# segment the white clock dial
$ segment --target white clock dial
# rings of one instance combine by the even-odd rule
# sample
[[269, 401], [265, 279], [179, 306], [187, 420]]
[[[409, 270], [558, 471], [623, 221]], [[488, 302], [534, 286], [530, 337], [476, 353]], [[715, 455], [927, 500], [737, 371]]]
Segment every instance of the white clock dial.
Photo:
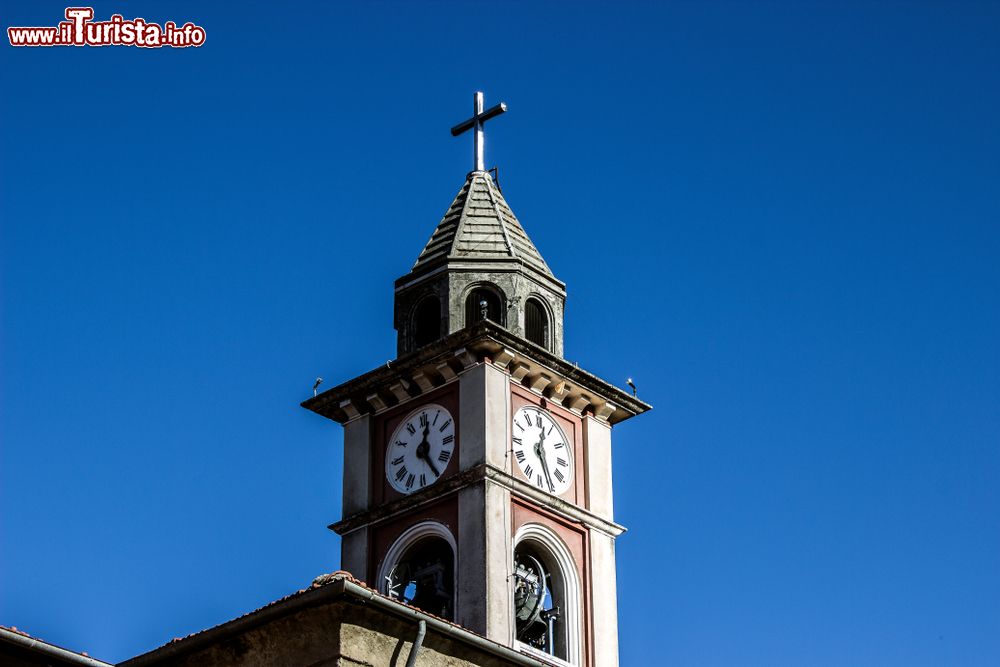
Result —
[[453, 418], [447, 409], [437, 404], [429, 404], [412, 411], [398, 426], [388, 442], [385, 459], [385, 469], [386, 479], [395, 490], [405, 494], [412, 493], [432, 484], [444, 473], [452, 457], [455, 444], [455, 430]]
[[512, 450], [516, 461], [527, 479], [535, 486], [556, 495], [561, 495], [569, 488], [573, 475], [573, 460], [568, 441], [564, 433], [549, 413], [537, 407], [525, 406], [516, 412], [512, 421]]

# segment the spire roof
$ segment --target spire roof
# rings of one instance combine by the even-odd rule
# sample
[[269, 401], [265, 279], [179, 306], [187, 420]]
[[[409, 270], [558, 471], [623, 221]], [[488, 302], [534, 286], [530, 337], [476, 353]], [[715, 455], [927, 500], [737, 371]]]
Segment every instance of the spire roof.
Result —
[[544, 275], [555, 277], [515, 216], [488, 171], [472, 171], [466, 181], [422, 251], [412, 269], [413, 274], [452, 260], [519, 260]]

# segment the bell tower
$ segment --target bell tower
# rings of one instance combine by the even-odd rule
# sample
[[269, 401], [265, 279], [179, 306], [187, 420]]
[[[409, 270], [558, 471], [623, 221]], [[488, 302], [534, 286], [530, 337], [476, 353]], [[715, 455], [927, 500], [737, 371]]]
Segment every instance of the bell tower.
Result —
[[395, 282], [395, 327], [398, 333], [397, 354], [403, 355], [482, 319], [488, 319], [559, 356], [563, 355], [563, 313], [566, 295], [565, 285], [555, 277], [515, 216], [483, 162], [484, 122], [506, 112], [506, 105], [501, 103], [483, 112], [483, 93], [476, 93], [472, 117], [451, 129], [453, 135], [474, 130], [474, 168], [408, 273]]
[[473, 117], [452, 129], [453, 135], [474, 131], [474, 168], [409, 272], [395, 282], [395, 327], [398, 334], [397, 359], [307, 400], [301, 405], [344, 426], [343, 518], [329, 527], [342, 537], [341, 566], [378, 591], [455, 622], [494, 641], [534, 657], [543, 664], [601, 667], [618, 664], [615, 540], [625, 529], [614, 521], [611, 470], [611, 433], [613, 425], [650, 409], [647, 403], [563, 360], [563, 316], [566, 293], [519, 222], [483, 163], [484, 123], [507, 110], [503, 103], [484, 111], [482, 93], [475, 94]]

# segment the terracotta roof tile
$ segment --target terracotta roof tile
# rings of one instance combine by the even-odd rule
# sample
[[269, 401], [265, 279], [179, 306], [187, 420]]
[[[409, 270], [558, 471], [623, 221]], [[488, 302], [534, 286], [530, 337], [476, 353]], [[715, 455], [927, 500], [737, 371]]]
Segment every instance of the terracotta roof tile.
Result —
[[308, 588], [301, 589], [244, 614], [212, 627], [185, 636], [171, 639], [165, 646], [184, 641], [210, 631], [215, 628], [252, 615], [269, 608], [283, 603], [310, 591], [320, 588], [333, 583], [338, 580], [343, 579], [369, 591], [374, 595], [384, 599], [390, 600], [394, 603], [467, 632], [473, 632], [452, 621], [429, 613], [424, 610], [383, 594], [355, 577], [350, 572], [339, 570], [334, 572], [318, 576], [313, 580]]
[[36, 639], [40, 641], [44, 641], [37, 637], [34, 637], [28, 633], [24, 631], [19, 629], [15, 626], [6, 626], [0, 625], [0, 629], [1, 628], [26, 637]]

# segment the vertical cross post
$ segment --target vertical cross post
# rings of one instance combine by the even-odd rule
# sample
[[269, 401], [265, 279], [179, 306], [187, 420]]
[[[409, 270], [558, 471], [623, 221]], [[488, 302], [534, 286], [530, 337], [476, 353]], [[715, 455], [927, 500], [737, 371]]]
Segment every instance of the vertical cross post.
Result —
[[484, 101], [483, 93], [478, 91], [474, 95], [474, 112], [471, 118], [450, 129], [453, 136], [457, 136], [471, 129], [474, 130], [473, 161], [475, 171], [485, 171], [484, 150], [484, 123], [489, 120], [507, 111], [506, 104], [502, 102], [487, 110], [483, 111]]
[[474, 162], [476, 171], [485, 171], [484, 154], [484, 137], [483, 124], [481, 117], [483, 112], [484, 96], [481, 91], [477, 91], [474, 95], [474, 107], [473, 118], [475, 119], [474, 138]]

